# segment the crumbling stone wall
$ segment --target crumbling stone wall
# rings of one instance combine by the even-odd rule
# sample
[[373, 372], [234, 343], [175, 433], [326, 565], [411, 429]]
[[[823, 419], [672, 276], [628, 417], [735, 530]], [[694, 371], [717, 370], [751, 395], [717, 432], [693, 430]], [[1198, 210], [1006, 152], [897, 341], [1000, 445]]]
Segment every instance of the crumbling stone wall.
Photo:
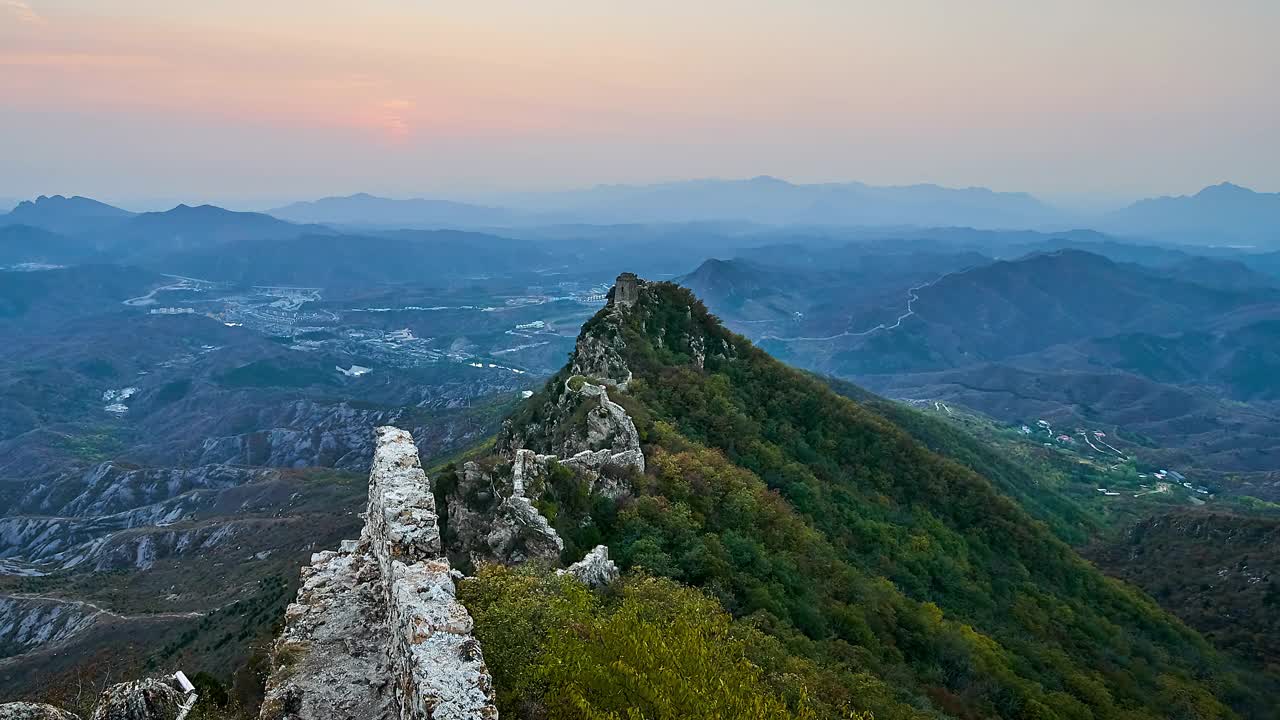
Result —
[[382, 573], [393, 645], [392, 660], [396, 674], [396, 691], [402, 718], [431, 718], [435, 720], [460, 720], [476, 718], [497, 718], [491, 682], [478, 642], [471, 635], [473, 627], [470, 615], [455, 597], [455, 577], [447, 559], [443, 557], [435, 502], [411, 435], [392, 426], [377, 429], [378, 442], [370, 478], [369, 504], [365, 537]]
[[371, 470], [366, 525], [359, 541], [346, 541], [339, 550], [315, 554], [296, 602], [286, 611], [286, 628], [274, 647], [273, 671], [262, 713], [263, 720], [497, 720], [492, 684], [478, 641], [472, 636], [472, 619], [455, 597], [456, 574], [443, 554], [435, 502], [410, 434], [391, 426], [377, 429], [377, 445]]

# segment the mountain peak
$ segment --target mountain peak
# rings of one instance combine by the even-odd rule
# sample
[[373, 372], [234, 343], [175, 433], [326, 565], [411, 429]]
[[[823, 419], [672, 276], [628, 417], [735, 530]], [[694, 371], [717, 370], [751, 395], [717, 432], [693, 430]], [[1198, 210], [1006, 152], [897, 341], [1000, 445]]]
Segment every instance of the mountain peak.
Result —
[[126, 216], [132, 213], [87, 197], [79, 196], [72, 196], [68, 197], [60, 194], [53, 195], [40, 195], [33, 200], [23, 201], [14, 210], [27, 210], [77, 212], [92, 212], [96, 214]]
[[777, 187], [791, 187], [792, 183], [777, 177], [768, 175], [761, 175], [748, 179], [746, 182], [753, 185]]
[[1255, 194], [1254, 190], [1226, 181], [1213, 185], [1207, 186], [1196, 193], [1195, 197], [1206, 197], [1236, 195], [1251, 195]]
[[674, 283], [647, 281], [629, 272], [622, 272], [608, 295], [608, 304], [584, 325], [570, 362], [569, 371], [574, 374], [597, 379], [625, 389], [636, 373], [653, 371], [662, 366], [693, 365], [701, 371], [709, 358], [729, 359], [738, 356], [738, 342], [746, 342], [725, 328], [720, 322], [690, 290]]
[[41, 195], [34, 199], [21, 202], [7, 215], [0, 216], [0, 224], [23, 224], [57, 233], [76, 234], [91, 230], [99, 230], [134, 216], [131, 212], [83, 196]]

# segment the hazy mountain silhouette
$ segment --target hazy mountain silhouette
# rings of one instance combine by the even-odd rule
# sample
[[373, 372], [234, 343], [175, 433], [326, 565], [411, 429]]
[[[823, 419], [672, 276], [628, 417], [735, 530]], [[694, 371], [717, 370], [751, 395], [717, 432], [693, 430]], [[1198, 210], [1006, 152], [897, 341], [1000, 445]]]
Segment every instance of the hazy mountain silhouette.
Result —
[[296, 203], [267, 211], [273, 216], [291, 221], [360, 226], [431, 228], [524, 226], [560, 224], [676, 223], [732, 221], [771, 224], [852, 225], [960, 225], [987, 228], [1030, 227], [1065, 222], [1066, 215], [1027, 194], [997, 192], [984, 188], [955, 189], [926, 184], [883, 188], [860, 183], [795, 184], [774, 177], [764, 176], [743, 180], [708, 179], [641, 185], [603, 185], [580, 190], [488, 194], [480, 203], [428, 198], [396, 200], [363, 193]]
[[408, 199], [394, 199], [359, 193], [342, 197], [328, 197], [313, 201], [299, 202], [266, 211], [270, 215], [291, 222], [357, 226], [377, 226], [403, 228], [431, 229], [507, 225], [532, 221], [527, 215], [502, 208], [488, 207], [444, 200], [420, 198]]
[[88, 198], [79, 196], [67, 197], [61, 195], [47, 196], [41, 195], [33, 201], [23, 201], [9, 213], [0, 217], [0, 226], [21, 224], [64, 234], [73, 234], [96, 229], [118, 223], [132, 217], [134, 213]]
[[317, 225], [297, 225], [260, 213], [236, 212], [210, 205], [195, 206], [179, 205], [171, 210], [139, 214], [109, 231], [95, 234], [94, 239], [100, 249], [110, 257], [137, 263], [179, 252], [207, 250], [246, 241], [280, 240], [295, 238], [304, 234], [333, 234], [333, 230]]
[[977, 227], [1028, 227], [1061, 220], [1063, 214], [1025, 193], [1001, 193], [984, 188], [953, 189], [928, 184], [879, 188], [861, 183], [796, 184], [766, 175], [744, 180], [710, 179], [642, 185], [603, 185], [588, 189], [561, 192], [513, 194], [496, 197], [498, 204], [529, 211], [571, 214], [582, 222], [670, 222], [736, 220], [773, 224], [866, 225], [965, 225]]
[[1162, 197], [1142, 200], [1102, 218], [1099, 223], [1102, 228], [1118, 232], [1157, 237], [1199, 244], [1237, 243], [1272, 247], [1280, 246], [1280, 193], [1261, 193], [1226, 182], [1204, 188], [1192, 196]]
[[0, 226], [0, 265], [8, 265], [24, 263], [35, 263], [58, 264], [75, 261], [87, 257], [93, 253], [93, 248], [83, 241], [29, 225], [18, 224], [16, 225]]

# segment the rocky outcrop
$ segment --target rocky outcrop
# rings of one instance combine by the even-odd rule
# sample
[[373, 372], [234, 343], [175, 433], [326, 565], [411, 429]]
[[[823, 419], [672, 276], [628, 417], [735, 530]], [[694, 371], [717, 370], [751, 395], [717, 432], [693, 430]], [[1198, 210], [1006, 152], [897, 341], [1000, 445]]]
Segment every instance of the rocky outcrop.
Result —
[[451, 551], [472, 566], [490, 562], [517, 564], [533, 560], [557, 562], [564, 545], [559, 535], [533, 503], [539, 501], [548, 464], [555, 457], [535, 454], [527, 450], [518, 450], [511, 465], [485, 465], [472, 461], [463, 465], [453, 492], [449, 494], [448, 524], [451, 531]]
[[596, 405], [586, 413], [586, 431], [582, 443], [585, 447], [565, 459], [562, 463], [584, 470], [598, 471], [609, 464], [624, 468], [633, 468], [638, 472], [644, 472], [644, 457], [640, 447], [640, 438], [634, 422], [622, 407], [611, 400], [606, 387], [583, 380], [578, 391], [587, 403]]
[[104, 692], [91, 720], [175, 720], [184, 715], [185, 694], [169, 683], [155, 679], [145, 679], [113, 686]]
[[604, 315], [588, 324], [578, 339], [571, 363], [571, 373], [604, 380], [625, 390], [632, 377], [632, 373], [623, 356], [624, 341], [618, 320], [626, 312], [635, 307], [645, 286], [633, 273], [622, 273], [609, 293], [609, 298]]
[[452, 553], [464, 557], [472, 566], [487, 562], [516, 564], [537, 558], [555, 563], [565, 544], [537, 507], [553, 463], [572, 471], [592, 494], [615, 498], [629, 493], [631, 474], [644, 472], [645, 462], [637, 427], [624, 408], [610, 398], [607, 386], [581, 376], [572, 376], [564, 383], [556, 400], [547, 407], [547, 434], [538, 441], [555, 449], [559, 454], [543, 454], [518, 445], [526, 438], [509, 433], [503, 440], [511, 463], [482, 465], [473, 461], [465, 464], [448, 499], [448, 524], [453, 536]]
[[600, 587], [610, 584], [619, 578], [620, 573], [615, 563], [609, 558], [607, 545], [598, 545], [580, 561], [572, 564], [567, 569], [559, 572], [570, 574], [585, 584], [592, 587]]
[[[171, 678], [160, 679], [149, 678], [110, 686], [103, 692], [90, 720], [183, 720], [191, 710], [197, 698], [193, 690], [190, 694], [177, 687]], [[46, 704], [17, 702], [0, 704], [0, 720], [81, 720], [77, 715]]]
[[99, 611], [85, 604], [46, 598], [14, 596], [0, 596], [0, 658], [23, 652], [34, 648], [62, 643], [91, 627], [98, 618]]
[[563, 548], [563, 542], [556, 531], [527, 497], [513, 495], [503, 500], [500, 509], [500, 516], [504, 522], [490, 534], [488, 539], [490, 547], [513, 563], [522, 562], [532, 558], [556, 559]]
[[471, 635], [472, 619], [455, 597], [455, 573], [443, 553], [435, 501], [410, 434], [392, 427], [379, 428], [370, 481], [366, 527], [359, 541], [346, 541], [338, 551], [318, 553], [305, 573], [298, 600], [287, 609], [285, 630], [273, 649], [273, 669], [261, 717], [274, 720], [407, 719], [460, 720], [497, 718], [491, 682], [478, 641]]
[[21, 702], [0, 704], [0, 720], [79, 720], [77, 716], [50, 705], [44, 704]]

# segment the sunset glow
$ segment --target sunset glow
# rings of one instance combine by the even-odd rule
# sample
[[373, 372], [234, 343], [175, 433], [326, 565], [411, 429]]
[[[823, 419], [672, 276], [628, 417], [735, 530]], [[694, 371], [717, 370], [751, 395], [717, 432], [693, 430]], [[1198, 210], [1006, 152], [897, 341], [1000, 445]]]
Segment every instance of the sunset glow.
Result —
[[[0, 4], [0, 122], [4, 156], [20, 170], [4, 174], [0, 195], [26, 195], [52, 186], [127, 197], [147, 186], [225, 197], [265, 194], [278, 185], [232, 158], [254, 156], [302, 193], [374, 189], [401, 195], [444, 189], [533, 188], [699, 176], [748, 176], [766, 172], [806, 181], [855, 179], [883, 183], [983, 184], [1051, 193], [1107, 192], [1121, 194], [1181, 192], [1227, 177], [1265, 189], [1280, 187], [1278, 144], [1262, 142], [1280, 130], [1280, 56], [1271, 45], [1280, 33], [1280, 6], [1261, 0], [1238, 0], [1215, 8], [1190, 0], [1115, 3], [1042, 1], [756, 2], [648, 3], [490, 0], [443, 4], [399, 0], [167, 3], [150, 0], [3, 0]], [[159, 157], [185, 157], [202, 172], [173, 182]], [[110, 168], [131, 161], [142, 172], [137, 188], [114, 185]], [[344, 171], [321, 179], [313, 170], [333, 165]]]

